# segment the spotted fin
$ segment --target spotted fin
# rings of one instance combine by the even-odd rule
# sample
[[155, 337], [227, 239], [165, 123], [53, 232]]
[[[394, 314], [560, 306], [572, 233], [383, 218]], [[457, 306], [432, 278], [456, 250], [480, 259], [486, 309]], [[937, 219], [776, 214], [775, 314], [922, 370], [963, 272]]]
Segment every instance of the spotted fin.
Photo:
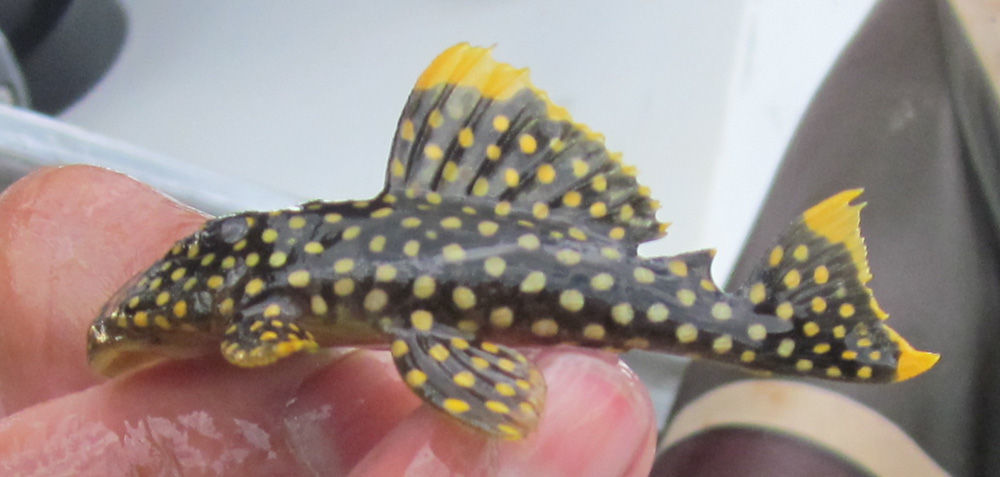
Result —
[[232, 364], [242, 367], [254, 367], [267, 365], [300, 351], [316, 351], [318, 345], [311, 333], [301, 328], [293, 321], [299, 313], [286, 303], [278, 303], [275, 299], [245, 308], [225, 333], [220, 348], [224, 357]]
[[636, 168], [622, 164], [620, 155], [608, 152], [601, 135], [572, 120], [566, 110], [552, 103], [546, 93], [531, 85], [527, 71], [493, 60], [488, 49], [459, 44], [443, 52], [419, 78], [399, 121], [387, 173], [387, 193], [417, 195], [434, 192], [446, 197], [510, 202], [512, 208], [534, 214], [538, 218], [558, 218], [587, 224], [591, 232], [637, 243], [661, 236], [667, 227], [655, 219], [656, 202], [649, 199], [649, 189], [636, 183]]
[[861, 204], [851, 204], [863, 191], [858, 189], [842, 192], [807, 210], [778, 241], [739, 292], [753, 304], [755, 313], [776, 316], [793, 324], [793, 332], [767, 338], [771, 346], [757, 354], [756, 364], [769, 367], [776, 371], [861, 381], [901, 381], [918, 375], [932, 367], [940, 357], [936, 354], [918, 351], [883, 322], [888, 316], [877, 303], [872, 291], [866, 284], [872, 277], [866, 256], [867, 252], [859, 230]]
[[521, 354], [515, 350], [495, 343], [467, 339], [459, 331], [436, 324], [430, 332], [411, 328], [397, 331], [391, 349], [397, 368], [410, 388], [429, 404], [464, 423], [492, 435], [511, 440], [521, 439], [535, 428], [545, 397], [545, 384], [540, 372]]

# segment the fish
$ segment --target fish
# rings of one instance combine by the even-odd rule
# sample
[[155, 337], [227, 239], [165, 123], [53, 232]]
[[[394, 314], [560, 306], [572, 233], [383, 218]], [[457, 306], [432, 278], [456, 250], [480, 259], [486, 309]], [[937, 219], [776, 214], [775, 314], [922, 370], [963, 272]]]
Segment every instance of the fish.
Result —
[[339, 346], [387, 347], [404, 383], [427, 404], [467, 426], [501, 439], [518, 440], [533, 432], [543, 411], [547, 389], [541, 372], [517, 347], [568, 345], [622, 352], [635, 349], [697, 357], [770, 373], [865, 383], [901, 382], [927, 371], [940, 359], [937, 354], [917, 350], [884, 322], [888, 318], [867, 285], [872, 277], [860, 229], [860, 189], [841, 191], [795, 218], [744, 283], [730, 293], [720, 288], [710, 275], [714, 249], [650, 258], [637, 255], [638, 244], [665, 236], [666, 224], [656, 219], [657, 204], [632, 167], [605, 147], [603, 136], [578, 122], [531, 83], [528, 71], [493, 59], [491, 50], [462, 43], [443, 51], [418, 78], [400, 117], [388, 161], [384, 191], [368, 201], [312, 201], [285, 210], [240, 213], [208, 220], [199, 231], [181, 240], [110, 298], [88, 331], [88, 363], [96, 372], [113, 378], [167, 359], [182, 359], [217, 352], [238, 368], [265, 366], [298, 353]]

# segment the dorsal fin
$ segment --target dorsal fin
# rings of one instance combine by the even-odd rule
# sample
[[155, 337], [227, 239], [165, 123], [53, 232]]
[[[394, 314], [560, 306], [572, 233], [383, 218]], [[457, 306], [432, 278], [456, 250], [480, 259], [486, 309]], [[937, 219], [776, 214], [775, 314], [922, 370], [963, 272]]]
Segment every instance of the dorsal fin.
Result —
[[620, 155], [607, 152], [601, 135], [572, 120], [566, 110], [552, 103], [545, 93], [531, 85], [527, 71], [493, 60], [489, 50], [462, 43], [450, 48], [436, 58], [418, 80], [399, 121], [387, 173], [387, 192], [409, 191], [408, 197], [434, 191], [444, 197], [460, 197], [466, 201], [509, 201], [513, 209], [530, 212], [541, 218], [559, 218], [586, 225], [589, 232], [636, 244], [662, 235], [666, 227], [655, 219], [657, 203], [649, 198], [649, 189], [635, 182], [635, 168], [621, 163]]

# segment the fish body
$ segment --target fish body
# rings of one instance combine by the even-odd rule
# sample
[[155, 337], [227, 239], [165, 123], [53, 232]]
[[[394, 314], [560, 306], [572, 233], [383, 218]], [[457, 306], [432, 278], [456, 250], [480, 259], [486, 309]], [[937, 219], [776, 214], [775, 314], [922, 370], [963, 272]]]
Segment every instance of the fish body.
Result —
[[92, 367], [106, 375], [117, 375], [158, 359], [197, 356], [218, 348], [229, 362], [244, 367], [267, 365], [292, 354], [330, 346], [388, 345], [403, 379], [426, 402], [472, 427], [509, 439], [519, 439], [532, 430], [544, 405], [545, 383], [535, 366], [512, 346], [569, 344], [617, 350], [642, 349], [697, 356], [767, 371], [842, 380], [880, 382], [904, 380], [932, 367], [938, 355], [916, 351], [883, 322], [886, 317], [865, 283], [871, 278], [858, 225], [861, 206], [850, 203], [861, 191], [844, 191], [802, 214], [770, 250], [746, 284], [731, 294], [719, 289], [710, 276], [711, 250], [648, 259], [635, 253], [638, 243], [662, 236], [666, 226], [655, 219], [656, 203], [635, 179], [635, 170], [604, 148], [602, 136], [577, 123], [528, 81], [526, 72], [492, 60], [488, 50], [460, 44], [441, 54], [418, 80], [401, 117], [389, 162], [385, 190], [371, 201], [310, 202], [289, 210], [243, 213], [211, 220], [200, 231], [178, 242], [158, 261], [127, 284], [110, 300], [89, 331], [88, 354]]

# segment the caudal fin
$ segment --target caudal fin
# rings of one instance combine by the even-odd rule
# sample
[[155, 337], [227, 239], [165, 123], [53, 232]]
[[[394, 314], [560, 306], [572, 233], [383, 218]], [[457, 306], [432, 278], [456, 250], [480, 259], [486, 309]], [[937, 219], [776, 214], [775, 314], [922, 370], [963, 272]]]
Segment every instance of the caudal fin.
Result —
[[761, 345], [751, 365], [779, 372], [854, 381], [887, 382], [909, 379], [931, 368], [939, 360], [939, 355], [916, 350], [895, 331], [883, 323], [888, 317], [878, 304], [866, 283], [872, 278], [866, 256], [867, 252], [859, 230], [860, 212], [865, 203], [851, 204], [862, 192], [861, 188], [841, 192], [811, 208], [799, 217], [771, 249], [745, 285], [738, 292], [752, 303], [756, 314], [774, 316], [793, 325], [781, 332], [763, 336]]

